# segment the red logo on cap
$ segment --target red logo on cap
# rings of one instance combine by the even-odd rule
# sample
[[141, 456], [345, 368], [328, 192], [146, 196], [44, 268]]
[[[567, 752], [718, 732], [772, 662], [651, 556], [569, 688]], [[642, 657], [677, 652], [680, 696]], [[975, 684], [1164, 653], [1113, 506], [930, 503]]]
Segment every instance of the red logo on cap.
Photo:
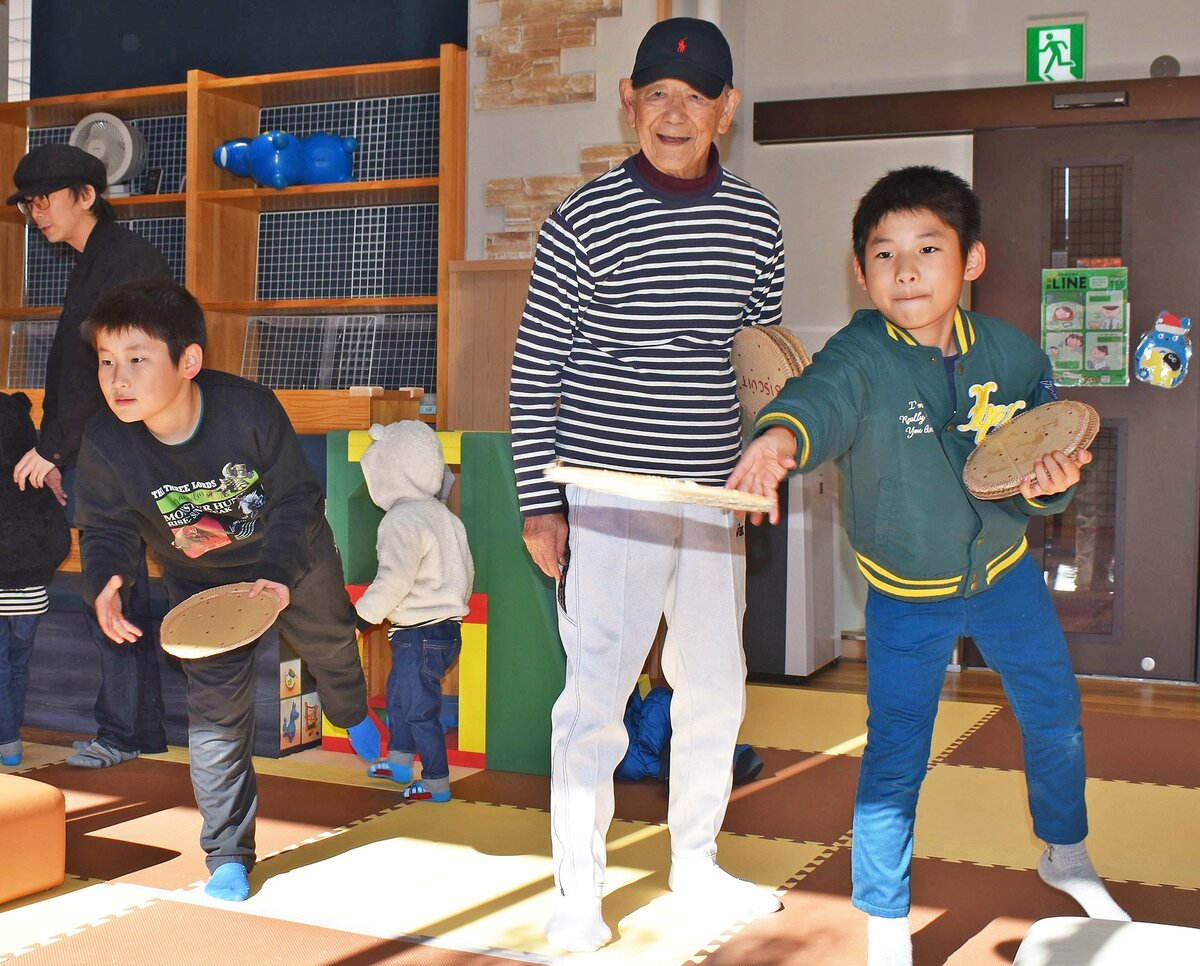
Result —
[[677, 52], [681, 54], [685, 52], [687, 47], [687, 43], [686, 38], [681, 38], [677, 44]]

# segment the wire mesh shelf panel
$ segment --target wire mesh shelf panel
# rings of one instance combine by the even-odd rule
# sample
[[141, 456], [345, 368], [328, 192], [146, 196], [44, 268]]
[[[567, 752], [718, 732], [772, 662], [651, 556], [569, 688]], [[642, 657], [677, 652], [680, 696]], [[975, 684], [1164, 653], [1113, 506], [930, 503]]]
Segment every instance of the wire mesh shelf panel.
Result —
[[[131, 194], [142, 194], [145, 186], [145, 173], [154, 167], [163, 170], [159, 193], [178, 192], [186, 169], [186, 115], [169, 115], [165, 116], [129, 119], [125, 122], [142, 133], [145, 144], [145, 160], [141, 172], [129, 181]], [[28, 150], [50, 143], [68, 143], [73, 126], [57, 126], [53, 127], [29, 129]]]
[[57, 324], [56, 320], [13, 320], [10, 325], [9, 354], [6, 378], [6, 388], [15, 389], [44, 387], [46, 365]]
[[252, 317], [247, 320], [241, 374], [274, 389], [343, 389], [362, 385], [379, 386], [388, 390], [419, 385], [430, 393], [436, 392], [436, 315], [432, 312], [377, 315], [273, 316]]
[[437, 293], [438, 204], [408, 205], [298, 211], [263, 212], [259, 217], [256, 299], [265, 300], [431, 296]]
[[[55, 306], [62, 303], [70, 275], [78, 259], [78, 253], [66, 243], [49, 243], [38, 229], [29, 226], [26, 232], [25, 278], [23, 304], [27, 307]], [[181, 217], [125, 219], [118, 223], [147, 239], [166, 257], [175, 280], [181, 284], [185, 282], [185, 219]]]
[[340, 137], [353, 136], [358, 140], [358, 148], [353, 157], [353, 178], [360, 181], [434, 177], [438, 174], [439, 96], [436, 92], [414, 95], [268, 107], [260, 110], [259, 127], [260, 131], [279, 130], [301, 137], [324, 131]]

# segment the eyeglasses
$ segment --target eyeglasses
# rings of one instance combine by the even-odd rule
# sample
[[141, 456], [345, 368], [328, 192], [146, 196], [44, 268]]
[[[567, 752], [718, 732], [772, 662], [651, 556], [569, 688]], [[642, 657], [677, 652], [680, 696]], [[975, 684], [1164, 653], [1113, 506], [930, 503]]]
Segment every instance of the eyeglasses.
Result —
[[50, 196], [56, 192], [50, 192], [21, 199], [16, 202], [16, 207], [24, 216], [29, 217], [33, 211], [43, 211], [47, 210], [50, 204]]

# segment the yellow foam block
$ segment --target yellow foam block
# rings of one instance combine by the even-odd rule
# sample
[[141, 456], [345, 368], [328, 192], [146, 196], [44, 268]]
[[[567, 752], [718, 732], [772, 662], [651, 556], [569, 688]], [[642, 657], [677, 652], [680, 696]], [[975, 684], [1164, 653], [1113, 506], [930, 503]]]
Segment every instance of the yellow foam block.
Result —
[[[1195, 817], [1200, 811], [1199, 789], [1088, 779], [1086, 791], [1089, 815], [1088, 850], [1101, 877], [1193, 889], [1200, 889], [1200, 838], [1195, 833]], [[915, 848], [916, 855], [1030, 869], [1035, 868], [1043, 846], [1033, 833], [1023, 772], [960, 766], [937, 765], [926, 778], [918, 807]]]
[[461, 449], [462, 431], [438, 431], [436, 434], [442, 446], [444, 460], [448, 465], [453, 466], [461, 464]]
[[459, 662], [458, 719], [458, 750], [482, 753], [486, 751], [487, 659], [487, 624], [464, 623], [462, 627], [462, 646]]
[[1033, 834], [1026, 799], [1023, 772], [961, 766], [937, 765], [926, 776], [919, 799], [915, 832], [914, 855], [1025, 869], [1035, 869], [1042, 847]]
[[347, 445], [347, 461], [351, 463], [360, 462], [362, 454], [372, 441], [368, 431], [364, 430], [352, 430], [348, 432]]
[[[321, 896], [320, 903], [309, 903], [306, 919], [311, 923], [381, 937], [432, 936], [439, 947], [503, 953], [507, 950], [550, 959], [555, 953], [541, 934], [555, 895], [549, 849], [549, 817], [545, 812], [454, 801], [443, 805], [421, 804], [404, 806], [373, 817], [343, 832], [270, 857], [254, 869], [252, 896], [238, 911], [285, 918], [292, 915], [303, 897]], [[586, 961], [654, 966], [685, 962], [734, 922], [715, 915], [701, 920], [668, 895], [669, 839], [666, 827], [614, 821], [608, 839], [609, 861], [603, 910], [616, 940]], [[824, 846], [721, 834], [718, 840], [722, 865], [735, 874], [776, 889], [820, 854]], [[361, 885], [378, 877], [380, 869], [422, 869], [420, 888], [406, 891], [402, 904], [386, 890], [364, 890]]]
[[[459, 465], [461, 461], [461, 431], [440, 431], [436, 434], [442, 446], [444, 461], [451, 466]], [[363, 453], [372, 441], [368, 431], [364, 430], [353, 430], [348, 432], [347, 461], [352, 463], [360, 461]]]
[[[867, 701], [862, 694], [818, 691], [804, 688], [754, 685], [748, 687], [748, 709], [738, 740], [755, 746], [861, 757], [866, 741]], [[938, 756], [964, 733], [995, 709], [993, 705], [941, 701], [935, 723], [931, 755]]]

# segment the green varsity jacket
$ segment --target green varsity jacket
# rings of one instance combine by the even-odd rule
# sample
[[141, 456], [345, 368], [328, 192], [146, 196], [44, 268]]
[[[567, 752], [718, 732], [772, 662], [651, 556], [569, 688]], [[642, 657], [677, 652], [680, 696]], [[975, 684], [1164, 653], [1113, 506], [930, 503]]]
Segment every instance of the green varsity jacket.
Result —
[[1040, 503], [1017, 496], [992, 502], [975, 499], [964, 487], [961, 474], [967, 457], [987, 432], [1021, 412], [1056, 398], [1048, 357], [1038, 346], [1006, 322], [962, 310], [956, 313], [954, 336], [959, 357], [953, 369], [957, 407], [953, 407], [941, 350], [923, 346], [875, 310], [862, 310], [820, 350], [802, 376], [788, 380], [777, 398], [760, 412], [754, 432], [778, 425], [791, 429], [798, 439], [798, 473], [833, 459], [842, 477], [843, 522], [862, 574], [875, 589], [894, 598], [931, 601], [985, 592], [1020, 560], [1027, 548], [1025, 532], [1029, 516], [1060, 513], [1073, 496], [1073, 489]]

